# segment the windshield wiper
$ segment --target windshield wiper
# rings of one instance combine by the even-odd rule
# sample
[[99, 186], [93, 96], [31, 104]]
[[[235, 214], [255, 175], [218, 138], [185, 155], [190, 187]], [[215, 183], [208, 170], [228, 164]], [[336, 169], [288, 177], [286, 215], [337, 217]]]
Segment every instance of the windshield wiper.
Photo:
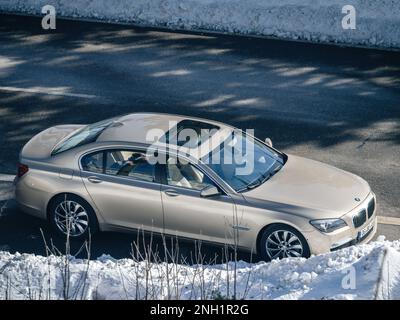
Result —
[[278, 172], [282, 167], [283, 166], [280, 166], [276, 167], [273, 171], [268, 173], [269, 174], [263, 175], [262, 176], [261, 184], [267, 181], [268, 180]]
[[264, 174], [261, 174], [261, 177], [248, 185], [246, 187], [247, 190], [253, 189], [264, 183], [268, 180], [275, 174], [279, 171], [281, 167], [276, 167], [272, 172], [268, 172]]
[[261, 174], [261, 178], [259, 178], [248, 184], [248, 185], [244, 188], [248, 190], [253, 189], [257, 187], [263, 183], [269, 178], [269, 174], [265, 175], [266, 174]]
[[[255, 180], [244, 187], [238, 190], [237, 191], [237, 192], [241, 192], [246, 190], [250, 190], [255, 188], [266, 182], [268, 180], [279, 171], [282, 167], [282, 165], [277, 167], [271, 172], [269, 172], [262, 174], [261, 173], [261, 177]], [[244, 182], [244, 181], [242, 178], [241, 180]]]
[[272, 177], [273, 174], [271, 173], [266, 173], [268, 174], [263, 174], [260, 180], [261, 184], [262, 184]]
[[247, 188], [248, 181], [245, 180], [236, 176], [236, 178], [242, 182], [243, 183], [247, 185], [241, 188], [236, 190], [236, 192], [242, 192], [248, 189]]
[[262, 183], [258, 178], [257, 180], [251, 183], [246, 186], [246, 189], [250, 189], [249, 190], [257, 187]]

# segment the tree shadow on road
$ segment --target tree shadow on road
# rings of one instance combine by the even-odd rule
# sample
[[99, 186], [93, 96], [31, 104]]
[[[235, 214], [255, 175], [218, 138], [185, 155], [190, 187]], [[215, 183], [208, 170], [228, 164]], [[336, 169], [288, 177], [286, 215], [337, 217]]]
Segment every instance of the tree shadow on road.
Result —
[[[285, 151], [302, 145], [316, 149], [321, 149], [326, 154], [336, 154], [338, 145], [351, 144], [350, 164], [376, 154], [374, 146], [369, 153], [361, 153], [369, 143], [386, 144], [391, 154], [371, 159], [378, 168], [383, 158], [390, 156], [396, 159], [388, 166], [393, 169], [391, 191], [378, 196], [391, 198], [393, 204], [399, 203], [393, 195], [398, 189], [398, 159], [400, 140], [400, 53], [273, 40], [240, 37], [167, 32], [156, 29], [59, 20], [56, 31], [43, 31], [40, 27], [40, 19], [2, 15], [0, 21], [0, 173], [14, 173], [20, 150], [33, 135], [51, 126], [68, 123], [90, 123], [110, 117], [133, 112], [165, 112], [202, 117], [225, 122], [243, 129], [251, 127], [259, 138], [271, 137], [277, 147]], [[10, 246], [10, 250], [44, 254], [44, 248], [39, 229], [46, 226], [34, 218], [17, 214], [4, 217], [8, 223], [0, 223], [0, 246]], [[104, 234], [93, 240], [93, 257], [107, 251], [115, 257], [126, 257], [129, 253], [133, 235]], [[378, 185], [383, 183], [378, 176]]]
[[[227, 36], [190, 34], [186, 32], [172, 33], [149, 28], [135, 28], [127, 26], [66, 21], [60, 20], [55, 31], [42, 31], [38, 18], [18, 17], [3, 15], [0, 24], [0, 44], [2, 48], [0, 61], [0, 110], [2, 133], [0, 140], [1, 170], [10, 171], [9, 163], [14, 163], [21, 146], [34, 134], [52, 125], [63, 123], [88, 123], [121, 114], [141, 111], [166, 112], [200, 116], [223, 121], [239, 127], [255, 129], [258, 136], [278, 138], [280, 148], [288, 148], [297, 144], [314, 144], [323, 149], [357, 139], [360, 145], [365, 138], [359, 131], [373, 127], [380, 123], [391, 122], [391, 128], [371, 137], [368, 141], [384, 141], [398, 146], [400, 142], [400, 53], [283, 41]], [[34, 89], [43, 94], [7, 90], [3, 87]], [[81, 98], [80, 94], [94, 95], [92, 98]]]

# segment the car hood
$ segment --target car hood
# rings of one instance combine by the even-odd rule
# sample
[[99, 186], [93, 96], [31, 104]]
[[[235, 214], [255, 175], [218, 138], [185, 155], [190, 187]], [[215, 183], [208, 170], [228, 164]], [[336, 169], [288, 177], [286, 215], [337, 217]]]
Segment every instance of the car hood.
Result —
[[44, 159], [50, 157], [52, 151], [55, 146], [63, 139], [80, 128], [85, 127], [82, 125], [60, 125], [58, 126], [52, 127], [45, 130], [34, 136], [23, 148], [21, 152], [21, 157], [27, 159], [35, 160]]
[[355, 208], [360, 202], [354, 199], [359, 198], [361, 202], [367, 197], [370, 192], [370, 188], [367, 182], [361, 178], [353, 174], [320, 162], [296, 156], [289, 155], [286, 163], [280, 171], [263, 184], [254, 189], [248, 191], [242, 194], [249, 201], [255, 200], [258, 204], [262, 200], [278, 204], [297, 207], [306, 215], [312, 214], [312, 218], [333, 218], [340, 217], [344, 214]]

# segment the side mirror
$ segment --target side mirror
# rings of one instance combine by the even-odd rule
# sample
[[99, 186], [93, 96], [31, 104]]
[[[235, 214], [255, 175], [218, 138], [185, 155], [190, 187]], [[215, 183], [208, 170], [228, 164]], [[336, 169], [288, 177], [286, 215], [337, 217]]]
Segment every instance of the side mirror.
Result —
[[269, 146], [269, 147], [273, 147], [273, 144], [271, 139], [269, 138], [265, 138], [265, 144]]
[[220, 195], [220, 192], [217, 187], [213, 186], [209, 186], [201, 190], [200, 196], [205, 198], [208, 197], [210, 197]]

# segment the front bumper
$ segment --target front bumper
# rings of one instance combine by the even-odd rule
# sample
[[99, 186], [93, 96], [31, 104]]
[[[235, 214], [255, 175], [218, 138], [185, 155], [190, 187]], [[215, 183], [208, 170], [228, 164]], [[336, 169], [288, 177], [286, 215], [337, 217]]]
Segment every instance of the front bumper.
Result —
[[[357, 244], [369, 242], [374, 236], [377, 230], [376, 205], [376, 197], [372, 192], [362, 203], [351, 211], [343, 216], [342, 219], [346, 221], [347, 226], [331, 233], [323, 233], [316, 229], [309, 232], [302, 232], [308, 242], [310, 248], [311, 254], [319, 254], [337, 250]], [[367, 208], [368, 204], [373, 198], [375, 201], [375, 208], [372, 215], [366, 219], [366, 221], [360, 226], [356, 228], [353, 223], [353, 216], [363, 208]], [[360, 237], [362, 230], [365, 230], [369, 225], [371, 228], [368, 232]]]

